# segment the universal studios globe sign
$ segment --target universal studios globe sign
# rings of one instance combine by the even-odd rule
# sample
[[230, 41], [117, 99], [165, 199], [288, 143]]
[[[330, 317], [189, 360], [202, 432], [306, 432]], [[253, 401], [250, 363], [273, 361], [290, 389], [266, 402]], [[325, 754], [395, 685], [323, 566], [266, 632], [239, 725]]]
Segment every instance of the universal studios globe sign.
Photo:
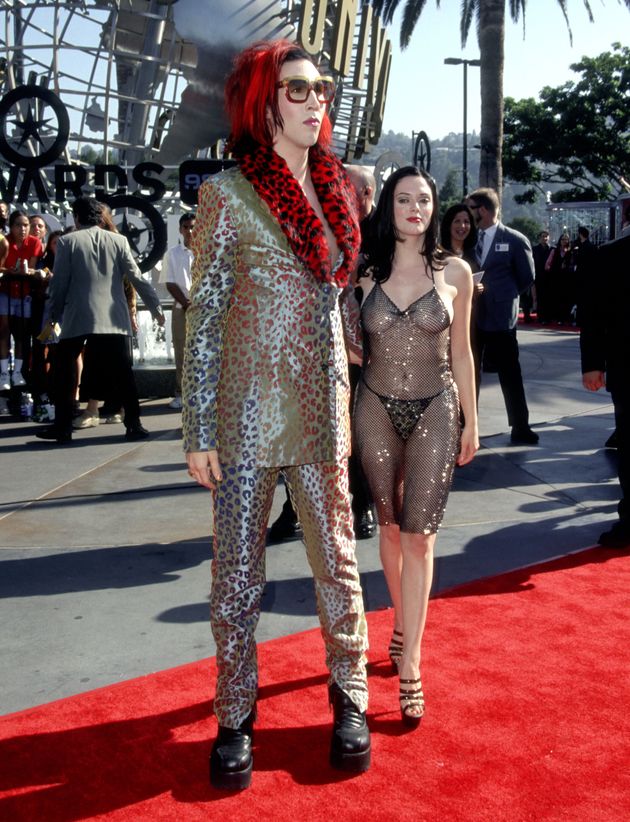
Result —
[[235, 54], [253, 40], [284, 37], [298, 43], [338, 80], [338, 92], [332, 105], [333, 149], [345, 162], [359, 158], [377, 143], [381, 132], [392, 51], [386, 32], [370, 8], [358, 0], [127, 0], [117, 2], [23, 0], [19, 3], [3, 3], [5, 41], [0, 40], [0, 197], [6, 201], [42, 211], [50, 218], [65, 219], [69, 201], [82, 194], [93, 194], [108, 202], [133, 242], [142, 270], [150, 269], [166, 249], [165, 218], [181, 213], [181, 204], [194, 205], [200, 182], [223, 165], [223, 142], [228, 130], [223, 109], [223, 85]]

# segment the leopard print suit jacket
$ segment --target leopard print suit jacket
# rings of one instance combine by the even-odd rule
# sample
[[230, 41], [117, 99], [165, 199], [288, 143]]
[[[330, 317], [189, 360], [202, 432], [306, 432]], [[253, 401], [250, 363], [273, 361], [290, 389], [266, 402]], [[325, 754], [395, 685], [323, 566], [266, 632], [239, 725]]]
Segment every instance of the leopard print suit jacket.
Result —
[[[200, 189], [193, 250], [194, 256], [191, 306], [187, 312], [187, 337], [183, 378], [183, 432], [185, 452], [217, 449], [221, 463], [273, 467], [339, 460], [348, 456], [350, 443], [348, 368], [339, 288], [333, 283], [320, 282], [300, 263], [271, 212], [236, 167], [209, 178]], [[352, 348], [358, 347], [357, 317], [345, 312], [345, 323]]]

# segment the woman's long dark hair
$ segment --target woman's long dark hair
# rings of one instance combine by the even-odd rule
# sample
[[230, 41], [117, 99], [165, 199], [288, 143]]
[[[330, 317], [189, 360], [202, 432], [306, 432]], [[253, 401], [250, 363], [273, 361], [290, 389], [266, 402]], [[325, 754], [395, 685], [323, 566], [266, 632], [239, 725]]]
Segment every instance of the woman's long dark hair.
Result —
[[433, 214], [424, 236], [425, 240], [421, 254], [432, 273], [435, 268], [442, 268], [443, 255], [439, 245], [439, 204], [435, 180], [426, 172], [413, 166], [406, 166], [395, 171], [385, 182], [375, 209], [367, 220], [365, 236], [362, 248], [364, 255], [364, 262], [359, 269], [359, 276], [365, 276], [368, 268], [375, 281], [381, 283], [389, 279], [397, 243], [400, 239], [394, 226], [394, 193], [397, 183], [406, 177], [421, 177], [427, 182], [431, 191], [433, 203]]
[[477, 231], [473, 215], [471, 209], [464, 203], [460, 203], [449, 207], [442, 218], [440, 232], [441, 244], [444, 249], [451, 252], [454, 251], [451, 244], [451, 226], [456, 216], [461, 212], [465, 212], [469, 218], [471, 229], [463, 244], [464, 257], [468, 252], [472, 252], [476, 245], [477, 239]]
[[39, 267], [52, 270], [55, 259], [55, 254], [52, 250], [52, 246], [55, 239], [57, 239], [65, 233], [61, 230], [57, 230], [49, 233], [44, 254], [40, 260]]

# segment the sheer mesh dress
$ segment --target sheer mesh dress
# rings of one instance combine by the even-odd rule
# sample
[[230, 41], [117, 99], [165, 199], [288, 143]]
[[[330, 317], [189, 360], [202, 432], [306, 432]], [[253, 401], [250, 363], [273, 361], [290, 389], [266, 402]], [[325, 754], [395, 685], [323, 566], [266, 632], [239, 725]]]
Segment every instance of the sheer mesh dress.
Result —
[[442, 520], [451, 485], [455, 460], [459, 450], [459, 403], [450, 363], [450, 316], [435, 286], [402, 311], [387, 295], [380, 285], [376, 283], [363, 303], [361, 314], [364, 336], [364, 367], [358, 389], [353, 417], [355, 445], [376, 506], [379, 525], [398, 524], [403, 532], [429, 534], [437, 532]]

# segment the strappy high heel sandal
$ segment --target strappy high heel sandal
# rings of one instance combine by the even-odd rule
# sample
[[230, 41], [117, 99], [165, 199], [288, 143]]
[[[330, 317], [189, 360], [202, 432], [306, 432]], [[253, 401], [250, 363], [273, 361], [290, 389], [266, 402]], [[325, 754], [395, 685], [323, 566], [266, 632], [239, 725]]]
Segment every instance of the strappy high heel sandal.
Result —
[[403, 653], [403, 640], [402, 642], [403, 635], [401, 631], [394, 629], [392, 637], [388, 649], [388, 653], [393, 672], [398, 674], [398, 669]]
[[[406, 727], [415, 728], [419, 725], [425, 711], [425, 705], [421, 679], [405, 679], [401, 678], [400, 683], [399, 696], [402, 722]], [[412, 686], [409, 688], [404, 688], [401, 686]]]

